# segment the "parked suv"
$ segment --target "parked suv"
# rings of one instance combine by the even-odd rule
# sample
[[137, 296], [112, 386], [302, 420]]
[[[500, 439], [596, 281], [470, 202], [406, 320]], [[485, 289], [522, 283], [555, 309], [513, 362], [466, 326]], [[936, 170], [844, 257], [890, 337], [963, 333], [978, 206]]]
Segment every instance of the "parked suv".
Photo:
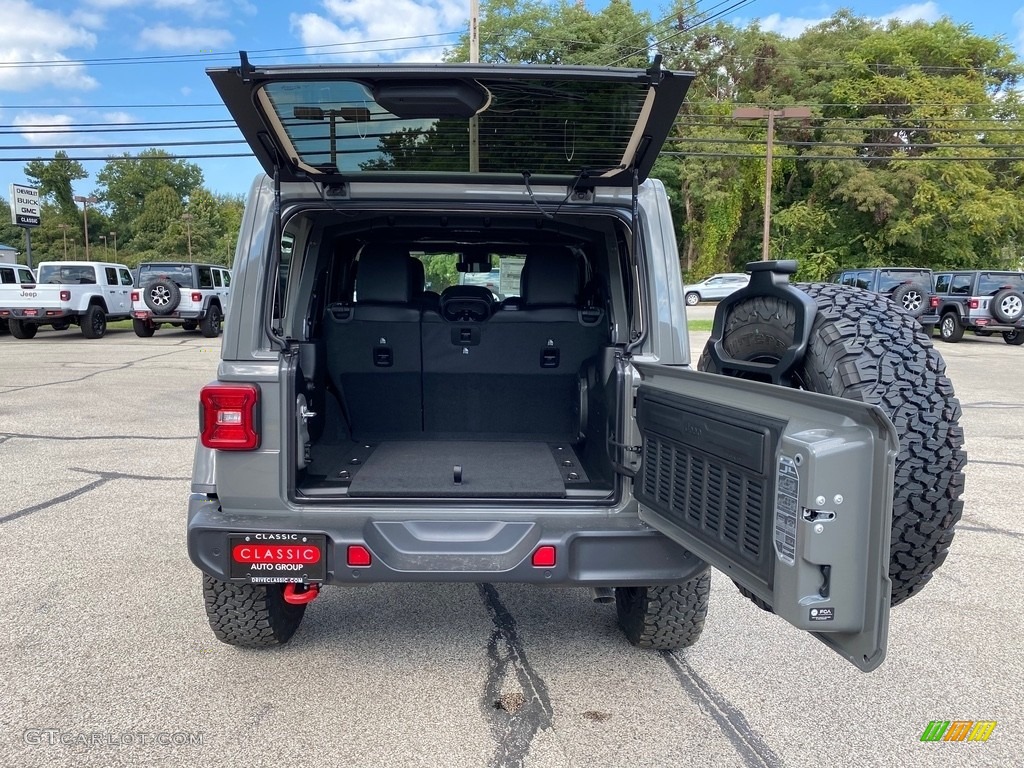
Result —
[[742, 273], [724, 273], [713, 275], [702, 281], [684, 286], [684, 298], [687, 306], [695, 306], [703, 301], [715, 301], [725, 298], [734, 292], [746, 286], [750, 280], [749, 275]]
[[916, 318], [927, 333], [931, 335], [939, 319], [937, 312], [938, 300], [932, 291], [933, 277], [931, 269], [893, 267], [880, 267], [845, 270], [834, 278], [834, 282], [849, 286], [854, 286], [887, 296], [912, 316]]
[[[591, 587], [598, 602], [614, 602], [618, 621], [632, 644], [675, 649], [697, 641], [709, 605], [709, 564], [726, 572], [753, 602], [812, 634], [864, 671], [884, 658], [889, 606], [919, 591], [946, 555], [961, 508], [963, 453], [957, 401], [938, 354], [909, 317], [889, 302], [838, 285], [790, 286], [796, 262], [752, 264], [750, 285], [719, 303], [713, 339], [692, 369], [675, 235], [665, 185], [647, 177], [693, 75], [660, 70], [480, 65], [252, 67], [243, 55], [242, 66], [208, 71], [264, 170], [250, 190], [234, 268], [235, 290], [217, 380], [203, 389], [187, 525], [188, 554], [202, 573], [206, 617], [219, 640], [244, 647], [286, 643], [322, 588], [380, 582], [504, 582]], [[500, 301], [483, 285], [451, 285], [434, 297], [423, 289], [430, 258], [453, 258], [465, 273], [480, 274], [523, 254], [518, 289]]]
[[[33, 272], [26, 266], [11, 264], [0, 263], [0, 285], [27, 285], [35, 283], [35, 277]], [[7, 334], [9, 331], [9, 323], [0, 320], [0, 334]]]
[[939, 300], [940, 324], [940, 336], [946, 342], [957, 342], [961, 340], [965, 330], [972, 330], [977, 335], [986, 336], [999, 331], [1008, 345], [1024, 345], [1024, 272], [975, 270], [945, 272], [935, 275], [935, 292]]
[[220, 336], [222, 320], [229, 304], [231, 277], [229, 269], [215, 265], [172, 262], [154, 262], [140, 264], [136, 278], [137, 289], [132, 291], [132, 315], [134, 332], [141, 337], [151, 337], [162, 324], [177, 325], [190, 332], [198, 327], [205, 337]]

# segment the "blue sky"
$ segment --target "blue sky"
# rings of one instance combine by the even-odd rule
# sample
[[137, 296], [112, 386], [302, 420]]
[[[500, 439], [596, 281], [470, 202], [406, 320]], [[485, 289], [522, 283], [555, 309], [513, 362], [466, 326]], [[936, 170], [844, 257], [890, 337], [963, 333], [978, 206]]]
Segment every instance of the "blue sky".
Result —
[[[168, 142], [240, 140], [237, 130], [222, 123], [228, 117], [203, 70], [208, 66], [236, 64], [238, 49], [249, 50], [254, 63], [345, 61], [436, 61], [467, 23], [469, 0], [305, 0], [263, 2], [255, 0], [0, 0], [0, 195], [5, 196], [9, 183], [24, 183], [24, 157], [52, 157], [55, 144], [80, 158], [162, 146], [175, 154], [246, 152], [245, 144], [173, 147]], [[792, 36], [843, 6], [862, 16], [934, 20], [944, 16], [972, 26], [979, 34], [1003, 36], [1024, 54], [1024, 0], [978, 3], [965, 0], [806, 2], [798, 0], [758, 0], [725, 17], [737, 24], [759, 19], [762, 27]], [[243, 194], [259, 168], [252, 158], [193, 160], [203, 168], [207, 186], [217, 193]], [[662, 0], [634, 0], [634, 7], [648, 9], [656, 19], [668, 14], [670, 5]], [[699, 0], [701, 9], [723, 9], [733, 2]], [[142, 145], [113, 150], [88, 146], [116, 142]], [[78, 194], [93, 192], [93, 178], [77, 183]], [[192, 123], [183, 130], [155, 130], [182, 121]], [[95, 175], [103, 163], [86, 162], [87, 171]], [[587, 0], [589, 8], [602, 8], [604, 0]], [[109, 126], [139, 130], [102, 133]], [[210, 128], [194, 129], [201, 120]]]

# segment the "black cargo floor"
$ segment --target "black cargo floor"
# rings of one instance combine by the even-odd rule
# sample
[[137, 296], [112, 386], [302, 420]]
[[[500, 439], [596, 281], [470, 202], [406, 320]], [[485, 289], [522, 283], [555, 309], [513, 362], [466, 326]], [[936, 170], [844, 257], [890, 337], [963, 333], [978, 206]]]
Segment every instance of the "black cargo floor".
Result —
[[[413, 441], [391, 441], [377, 445], [362, 466], [354, 473], [348, 494], [355, 497], [420, 496], [445, 497], [533, 497], [560, 498], [565, 496], [565, 485], [562, 473], [548, 444], [539, 442]], [[461, 467], [461, 482], [456, 481], [456, 466]]]

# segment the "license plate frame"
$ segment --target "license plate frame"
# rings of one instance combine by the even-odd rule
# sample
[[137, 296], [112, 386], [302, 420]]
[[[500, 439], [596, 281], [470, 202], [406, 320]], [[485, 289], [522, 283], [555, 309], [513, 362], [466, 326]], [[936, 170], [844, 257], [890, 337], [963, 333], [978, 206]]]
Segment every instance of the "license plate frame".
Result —
[[[321, 583], [325, 581], [327, 570], [327, 536], [323, 534], [263, 533], [228, 534], [227, 554], [229, 565], [229, 576], [232, 582], [256, 584]], [[318, 553], [316, 560], [311, 562], [310, 548], [315, 548]], [[243, 560], [236, 559], [236, 551], [240, 547], [239, 555]], [[246, 553], [245, 548], [252, 550]]]

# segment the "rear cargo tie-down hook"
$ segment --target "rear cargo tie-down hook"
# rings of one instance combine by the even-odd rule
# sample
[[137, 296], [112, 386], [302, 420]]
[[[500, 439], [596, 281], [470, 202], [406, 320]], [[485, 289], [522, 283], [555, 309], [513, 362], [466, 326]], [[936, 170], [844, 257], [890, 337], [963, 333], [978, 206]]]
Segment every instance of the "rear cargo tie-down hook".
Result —
[[[287, 603], [295, 605], [301, 605], [308, 604], [318, 596], [320, 589], [319, 584], [311, 584], [307, 585], [292, 583], [287, 583], [284, 587], [283, 594], [283, 598]], [[298, 587], [303, 587], [303, 591], [298, 591]]]

